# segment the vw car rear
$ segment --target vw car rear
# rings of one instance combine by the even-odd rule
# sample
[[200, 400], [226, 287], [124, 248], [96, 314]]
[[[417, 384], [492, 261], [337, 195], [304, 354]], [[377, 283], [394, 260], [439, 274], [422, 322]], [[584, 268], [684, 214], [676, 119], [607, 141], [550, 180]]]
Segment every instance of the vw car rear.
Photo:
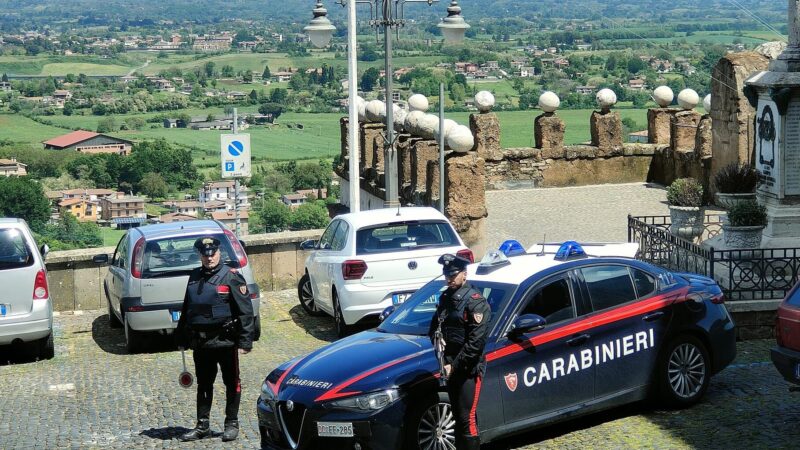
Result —
[[778, 309], [775, 329], [777, 345], [771, 352], [771, 358], [776, 368], [787, 381], [796, 384], [800, 384], [800, 283], [797, 283], [788, 294]]

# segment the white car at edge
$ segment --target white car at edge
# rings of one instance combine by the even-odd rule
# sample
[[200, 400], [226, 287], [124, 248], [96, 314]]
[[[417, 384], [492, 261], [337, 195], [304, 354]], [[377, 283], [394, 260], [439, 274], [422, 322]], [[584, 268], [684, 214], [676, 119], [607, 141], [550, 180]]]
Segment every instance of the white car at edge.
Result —
[[473, 254], [465, 245], [447, 218], [433, 207], [404, 207], [365, 211], [341, 215], [334, 218], [318, 241], [310, 240], [302, 243], [300, 248], [310, 251], [305, 263], [305, 272], [298, 284], [298, 295], [302, 306], [309, 314], [318, 315], [323, 312], [335, 317], [336, 333], [341, 337], [347, 335], [352, 324], [376, 319], [386, 307], [402, 303], [409, 295], [441, 273], [438, 257], [446, 253], [457, 254], [473, 261]]

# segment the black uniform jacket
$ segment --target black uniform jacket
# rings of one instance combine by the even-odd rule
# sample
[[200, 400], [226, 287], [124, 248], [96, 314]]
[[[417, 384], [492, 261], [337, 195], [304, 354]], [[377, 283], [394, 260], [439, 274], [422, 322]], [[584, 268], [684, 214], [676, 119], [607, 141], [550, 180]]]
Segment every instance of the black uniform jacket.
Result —
[[470, 376], [482, 375], [485, 368], [485, 360], [483, 353], [489, 329], [488, 328], [491, 312], [490, 308], [485, 298], [467, 283], [457, 290], [447, 289], [441, 295], [440, 300], [430, 326], [429, 335], [432, 339], [441, 319], [442, 331], [446, 345], [445, 344], [444, 360], [452, 366], [452, 374], [462, 374]]
[[[197, 268], [190, 275], [180, 317], [176, 331], [176, 340], [178, 345], [185, 348], [204, 349], [234, 347], [245, 349], [252, 349], [254, 334], [254, 313], [246, 282], [243, 276], [234, 269], [219, 263], [214, 269]], [[225, 327], [220, 326], [210, 330], [195, 330], [189, 322], [189, 310], [192, 299], [204, 290], [213, 292], [217, 291], [217, 286], [228, 286], [230, 294], [223, 301], [227, 302], [230, 306], [232, 324]], [[212, 279], [216, 280], [216, 285], [207, 282]], [[218, 278], [213, 278], [218, 274], [222, 276]]]

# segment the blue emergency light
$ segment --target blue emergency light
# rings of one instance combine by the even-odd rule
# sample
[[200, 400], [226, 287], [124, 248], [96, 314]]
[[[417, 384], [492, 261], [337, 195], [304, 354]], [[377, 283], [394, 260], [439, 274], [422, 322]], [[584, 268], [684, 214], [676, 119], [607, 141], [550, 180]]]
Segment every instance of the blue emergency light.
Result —
[[527, 253], [526, 252], [523, 246], [517, 240], [510, 239], [503, 242], [500, 246], [498, 250], [506, 256], [509, 257], [519, 255]]
[[578, 242], [574, 241], [566, 241], [558, 249], [554, 259], [564, 261], [575, 258], [586, 257], [586, 253], [582, 247]]

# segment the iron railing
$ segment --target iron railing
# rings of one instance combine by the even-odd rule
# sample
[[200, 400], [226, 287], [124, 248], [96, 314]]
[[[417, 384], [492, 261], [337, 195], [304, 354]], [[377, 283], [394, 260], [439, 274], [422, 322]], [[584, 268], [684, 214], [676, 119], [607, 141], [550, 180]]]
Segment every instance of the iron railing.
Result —
[[719, 284], [729, 301], [762, 300], [782, 299], [798, 278], [800, 271], [800, 248], [745, 249], [737, 250], [716, 250], [708, 240], [721, 233], [724, 216], [718, 215], [706, 215], [702, 234], [693, 241], [686, 240], [669, 232], [670, 216], [648, 216], [628, 217], [628, 242], [637, 242], [639, 246], [639, 259], [673, 270], [696, 273], [712, 278]]

